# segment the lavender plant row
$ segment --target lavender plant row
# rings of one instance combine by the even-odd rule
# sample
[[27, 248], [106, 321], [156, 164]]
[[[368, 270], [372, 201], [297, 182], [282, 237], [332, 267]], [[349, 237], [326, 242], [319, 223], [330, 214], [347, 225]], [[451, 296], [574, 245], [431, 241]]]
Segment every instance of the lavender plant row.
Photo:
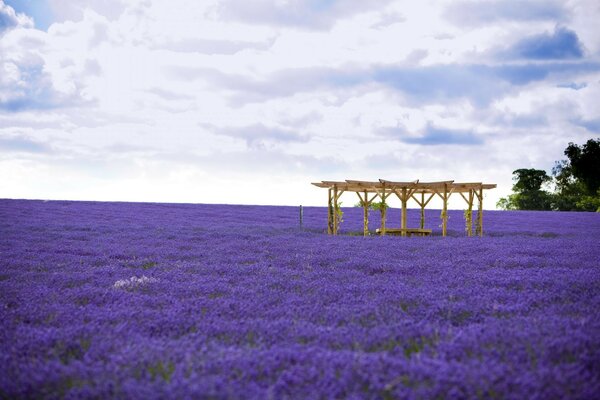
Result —
[[[362, 237], [362, 209], [345, 208], [340, 237], [326, 236], [326, 208], [304, 207], [304, 225], [300, 229], [296, 207], [60, 202], [0, 200], [0, 398], [356, 398], [421, 398], [592, 399], [600, 394], [600, 213], [485, 212], [483, 238], [465, 237], [462, 210], [450, 211], [449, 237], [440, 237], [439, 210], [427, 211], [427, 226], [435, 231], [431, 238]], [[390, 210], [387, 227], [399, 226], [399, 210]], [[418, 210], [409, 210], [409, 226], [418, 226]], [[378, 213], [371, 213], [371, 229], [379, 225]]]

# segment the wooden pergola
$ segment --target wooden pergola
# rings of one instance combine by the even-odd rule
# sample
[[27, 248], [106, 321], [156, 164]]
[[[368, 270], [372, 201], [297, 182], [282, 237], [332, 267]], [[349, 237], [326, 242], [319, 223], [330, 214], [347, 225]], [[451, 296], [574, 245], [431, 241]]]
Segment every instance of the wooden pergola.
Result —
[[386, 201], [390, 195], [395, 194], [401, 202], [401, 229], [397, 230], [403, 237], [411, 230], [407, 228], [407, 201], [412, 198], [421, 208], [420, 221], [420, 230], [424, 230], [425, 218], [425, 208], [436, 194], [443, 200], [442, 215], [442, 235], [447, 236], [447, 207], [450, 196], [456, 192], [467, 202], [467, 211], [465, 215], [467, 236], [472, 236], [472, 215], [474, 199], [478, 198], [478, 206], [476, 226], [476, 235], [483, 236], [483, 190], [496, 188], [496, 184], [488, 184], [479, 182], [459, 183], [452, 181], [426, 182], [413, 181], [407, 182], [401, 182], [379, 179], [379, 181], [361, 181], [357, 180], [335, 181], [323, 181], [312, 184], [318, 187], [328, 189], [328, 234], [337, 235], [339, 224], [338, 217], [339, 205], [338, 201], [344, 192], [355, 192], [359, 198], [364, 210], [364, 236], [369, 235], [368, 226], [368, 209], [378, 197], [382, 203], [381, 212], [381, 227], [377, 232], [386, 235]]

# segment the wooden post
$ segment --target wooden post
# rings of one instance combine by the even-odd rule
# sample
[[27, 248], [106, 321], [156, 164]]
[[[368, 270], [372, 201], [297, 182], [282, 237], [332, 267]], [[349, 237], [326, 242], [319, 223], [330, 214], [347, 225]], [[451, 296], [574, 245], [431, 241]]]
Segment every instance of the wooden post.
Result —
[[386, 200], [387, 196], [385, 190], [385, 184], [384, 182], [382, 186], [382, 190], [380, 193], [378, 192], [381, 199], [381, 207], [380, 211], [381, 219], [381, 223], [380, 232], [382, 236], [386, 236], [386, 217], [387, 213]]
[[[401, 228], [406, 230], [407, 226], [407, 188], [402, 188], [402, 194], [401, 201], [402, 205], [401, 216]], [[401, 235], [402, 236], [406, 236], [406, 232], [402, 230]]]
[[478, 208], [477, 225], [477, 229], [480, 237], [484, 236], [483, 235], [483, 204], [482, 206], [483, 200], [483, 189], [481, 186], [479, 189], [478, 201], [479, 200]]
[[421, 201], [420, 206], [421, 206], [420, 225], [420, 229], [424, 229], [425, 217], [424, 211], [425, 205], [425, 194], [423, 191], [421, 194]]
[[334, 209], [333, 211], [332, 196], [332, 190], [330, 187], [328, 190], [328, 230], [327, 232], [330, 236], [333, 232], [333, 215]]
[[467, 218], [467, 236], [470, 237], [472, 236], [472, 212], [474, 196], [474, 190], [470, 188], [469, 192], [468, 203], [467, 213], [465, 217]]
[[333, 196], [333, 235], [337, 235], [338, 223], [338, 206], [337, 202], [338, 196], [338, 192], [337, 185], [334, 185]]
[[472, 236], [472, 213], [474, 196], [475, 194], [474, 189], [469, 189], [467, 198], [462, 192], [458, 192], [463, 199], [464, 199], [467, 204], [467, 208], [464, 213], [465, 223], [465, 228], [467, 236], [470, 237]]
[[363, 208], [364, 210], [364, 217], [363, 224], [364, 222], [363, 235], [364, 237], [368, 236], [369, 232], [368, 229], [368, 209], [369, 205], [368, 198], [368, 194], [366, 190], [365, 189], [364, 194]]
[[430, 194], [429, 198], [425, 201], [425, 194], [426, 193], [422, 192], [421, 201], [420, 203], [413, 195], [413, 197], [419, 204], [421, 208], [421, 229], [424, 229], [425, 219], [425, 214], [424, 210], [427, 205], [433, 198], [436, 194], [440, 194], [436, 192]]
[[303, 209], [302, 205], [300, 205], [299, 210], [299, 218], [300, 226], [302, 229], [303, 225]]
[[448, 195], [447, 184], [444, 184], [443, 206], [442, 213], [442, 235], [445, 237], [447, 234], [447, 205]]
[[381, 207], [382, 207], [380, 211], [381, 217], [381, 227], [380, 232], [381, 230], [381, 235], [384, 236], [386, 235], [386, 217], [387, 213], [386, 200], [387, 197], [385, 193], [385, 186], [384, 188], [381, 197], [382, 201], [381, 202]]

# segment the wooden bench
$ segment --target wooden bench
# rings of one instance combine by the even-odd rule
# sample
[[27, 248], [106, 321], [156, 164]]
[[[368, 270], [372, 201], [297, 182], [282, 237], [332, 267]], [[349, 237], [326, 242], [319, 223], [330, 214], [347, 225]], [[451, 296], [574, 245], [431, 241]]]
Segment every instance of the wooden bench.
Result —
[[[408, 236], [416, 235], [417, 236], [427, 236], [431, 235], [432, 231], [431, 229], [408, 228], [403, 229], [401, 228], [385, 228], [386, 235], [400, 235], [404, 232]], [[381, 229], [376, 229], [377, 234], [381, 235]]]

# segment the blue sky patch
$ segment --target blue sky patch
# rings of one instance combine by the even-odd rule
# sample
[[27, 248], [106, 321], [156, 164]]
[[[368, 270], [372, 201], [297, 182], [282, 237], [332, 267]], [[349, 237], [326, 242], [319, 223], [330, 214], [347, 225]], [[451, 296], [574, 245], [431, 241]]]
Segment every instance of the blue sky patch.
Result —
[[428, 146], [445, 145], [479, 145], [484, 143], [483, 139], [471, 130], [458, 130], [439, 127], [428, 123], [421, 135], [413, 135], [409, 134], [407, 129], [401, 126], [397, 127], [380, 128], [377, 133], [382, 136], [396, 139], [404, 143], [412, 144], [416, 144]]
[[483, 144], [483, 139], [472, 131], [452, 130], [453, 129], [440, 128], [428, 125], [424, 135], [417, 137], [404, 137], [399, 139], [406, 143], [426, 145], [478, 145]]
[[54, 21], [54, 13], [46, 0], [4, 0], [5, 4], [9, 5], [18, 13], [23, 13], [33, 18], [35, 27], [45, 31]]
[[39, 153], [44, 153], [50, 150], [48, 146], [39, 142], [30, 139], [25, 137], [0, 137], [0, 152], [16, 152]]
[[537, 60], [548, 60], [577, 59], [582, 58], [584, 54], [583, 46], [575, 32], [565, 28], [558, 28], [551, 34], [546, 33], [528, 37], [514, 44], [504, 55], [510, 57]]
[[566, 88], [576, 90], [580, 90], [587, 87], [587, 83], [583, 82], [582, 83], [570, 82], [571, 83], [566, 83], [558, 84], [557, 87], [560, 88]]
[[504, 21], [562, 21], [566, 17], [568, 13], [559, 0], [511, 0], [513, 1], [499, 0], [476, 1], [469, 0], [467, 1], [453, 1], [446, 11], [445, 14], [448, 19], [459, 26], [469, 25], [474, 26], [482, 25]]
[[588, 130], [588, 131], [596, 133], [600, 133], [600, 118], [591, 119], [575, 118], [577, 119], [572, 119], [571, 122]]

